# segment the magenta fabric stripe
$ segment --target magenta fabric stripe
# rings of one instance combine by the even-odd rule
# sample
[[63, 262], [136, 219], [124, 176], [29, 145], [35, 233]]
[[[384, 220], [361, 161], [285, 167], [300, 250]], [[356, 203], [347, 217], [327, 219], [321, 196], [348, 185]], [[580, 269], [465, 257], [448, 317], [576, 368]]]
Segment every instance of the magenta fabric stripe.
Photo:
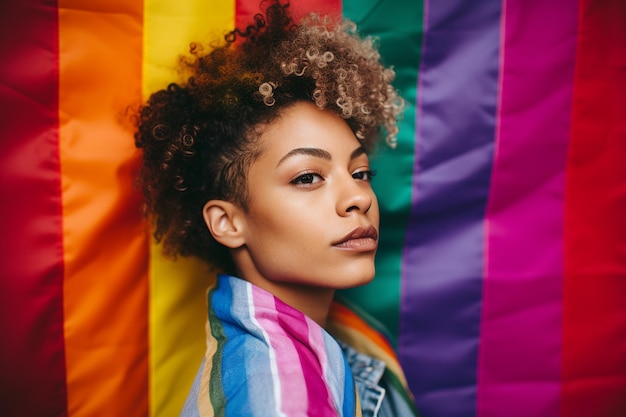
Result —
[[[314, 325], [314, 322], [308, 317], [306, 317], [306, 321], [309, 326], [309, 332], [308, 336], [309, 344], [317, 355], [321, 364], [322, 374], [325, 381], [330, 381], [329, 359], [326, 351], [324, 337], [322, 328]], [[340, 410], [343, 398], [343, 392], [339, 393], [334, 390], [335, 385], [329, 384], [329, 389], [335, 392], [329, 392], [329, 403], [334, 403]]]
[[560, 414], [562, 334], [553, 330], [561, 328], [562, 319], [564, 174], [569, 135], [577, 24], [577, 0], [504, 0], [502, 31], [503, 35], [500, 103], [492, 186], [486, 220], [486, 274], [483, 286], [483, 314], [478, 374], [478, 417], [506, 416], [511, 417], [554, 417]]
[[[276, 302], [279, 324], [286, 321], [301, 324], [296, 326], [292, 324], [296, 338], [293, 344], [299, 358], [306, 381], [304, 388], [307, 393], [306, 400], [317, 397], [314, 393], [327, 391], [326, 403], [308, 401], [307, 408], [307, 415], [314, 416], [328, 415], [328, 411], [327, 404], [334, 404], [329, 394], [324, 381], [318, 378], [306, 376], [324, 375], [322, 369], [316, 357], [307, 349], [303, 346], [308, 346], [309, 336], [309, 329], [304, 314], [297, 312], [299, 316], [296, 320], [290, 319], [296, 312], [294, 309], [280, 302]], [[294, 387], [288, 386], [292, 396]], [[289, 326], [285, 322], [284, 327]], [[306, 399], [300, 398], [300, 402]]]
[[[279, 324], [279, 313], [276, 311], [275, 298], [270, 294], [256, 287], [252, 288], [253, 305], [263, 311], [263, 316], [256, 316], [255, 318], [262, 328], [266, 329], [268, 334], [279, 334], [283, 337], [279, 339], [270, 339], [271, 348], [276, 352], [276, 358], [292, 358], [297, 357], [298, 353], [289, 335], [285, 333]], [[301, 408], [300, 404], [304, 397], [300, 391], [306, 387], [306, 380], [300, 368], [296, 369], [288, 365], [297, 365], [293, 360], [277, 361], [278, 373], [280, 381], [280, 391], [281, 395], [280, 402], [280, 408], [286, 415], [290, 415]], [[273, 312], [274, 316], [269, 315], [269, 311]]]

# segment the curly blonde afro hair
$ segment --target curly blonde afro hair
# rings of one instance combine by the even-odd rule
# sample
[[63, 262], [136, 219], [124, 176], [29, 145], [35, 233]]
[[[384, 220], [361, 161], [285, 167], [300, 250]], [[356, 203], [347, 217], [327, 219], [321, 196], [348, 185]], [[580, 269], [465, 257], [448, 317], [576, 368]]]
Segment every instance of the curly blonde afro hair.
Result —
[[246, 176], [249, 165], [258, 157], [260, 150], [256, 142], [264, 126], [279, 117], [286, 108], [298, 101], [314, 102], [318, 108], [330, 110], [343, 117], [365, 149], [371, 151], [377, 139], [382, 136], [394, 147], [398, 119], [404, 103], [391, 84], [395, 73], [380, 63], [380, 56], [371, 38], [359, 38], [354, 23], [342, 19], [310, 15], [297, 24], [291, 18], [288, 5], [275, 0], [267, 5], [264, 15], [255, 15], [253, 24], [229, 32], [220, 46], [208, 48], [191, 43], [190, 55], [181, 59], [181, 67], [187, 76], [185, 83], [171, 84], [165, 89], [155, 92], [137, 114], [136, 146], [143, 149], [143, 163], [139, 179], [145, 196], [147, 212], [153, 217], [155, 238], [162, 243], [168, 255], [196, 256], [232, 273], [233, 267], [228, 251], [213, 239], [203, 220], [202, 211], [204, 204], [211, 199], [228, 200], [247, 210]]

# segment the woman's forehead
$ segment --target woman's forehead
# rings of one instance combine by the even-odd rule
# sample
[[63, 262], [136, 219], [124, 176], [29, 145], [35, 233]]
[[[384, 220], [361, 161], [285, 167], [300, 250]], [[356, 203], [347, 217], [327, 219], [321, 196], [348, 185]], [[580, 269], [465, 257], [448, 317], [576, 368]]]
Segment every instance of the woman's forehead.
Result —
[[318, 109], [313, 103], [305, 102], [298, 102], [281, 112], [281, 115], [263, 127], [257, 146], [265, 153], [269, 152], [281, 154], [280, 158], [295, 149], [322, 149], [331, 154], [341, 145], [341, 148], [350, 147], [350, 153], [361, 145], [354, 133], [346, 121], [331, 110]]

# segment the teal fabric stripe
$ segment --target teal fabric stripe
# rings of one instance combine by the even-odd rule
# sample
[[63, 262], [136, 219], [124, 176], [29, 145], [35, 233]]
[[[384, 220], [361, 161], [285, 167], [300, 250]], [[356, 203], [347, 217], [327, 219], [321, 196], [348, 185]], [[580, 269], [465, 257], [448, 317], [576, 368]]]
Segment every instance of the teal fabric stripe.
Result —
[[377, 275], [372, 284], [343, 292], [346, 297], [379, 320], [390, 332], [392, 345], [397, 346], [399, 326], [401, 291], [401, 270], [402, 254], [411, 208], [411, 194], [415, 147], [416, 91], [418, 72], [420, 66], [423, 25], [423, 1], [381, 0], [343, 0], [343, 15], [357, 23], [360, 33], [379, 38], [380, 51], [384, 64], [393, 67], [396, 73], [394, 85], [401, 93], [406, 102], [406, 110], [400, 124], [397, 149], [391, 149], [384, 144], [372, 157], [372, 166], [379, 171], [373, 185], [378, 196], [381, 213], [381, 231], [380, 244], [376, 263]]

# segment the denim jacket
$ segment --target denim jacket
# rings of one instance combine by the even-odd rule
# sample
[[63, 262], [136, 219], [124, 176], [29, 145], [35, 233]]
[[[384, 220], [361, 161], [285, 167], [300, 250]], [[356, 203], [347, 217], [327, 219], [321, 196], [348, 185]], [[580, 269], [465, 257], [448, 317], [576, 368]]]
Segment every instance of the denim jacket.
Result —
[[343, 342], [339, 342], [343, 352], [352, 371], [360, 401], [362, 413], [362, 417], [408, 417], [416, 415], [414, 409], [408, 405], [397, 390], [392, 387], [388, 382], [385, 374], [386, 366], [384, 362], [359, 352], [354, 349]]

